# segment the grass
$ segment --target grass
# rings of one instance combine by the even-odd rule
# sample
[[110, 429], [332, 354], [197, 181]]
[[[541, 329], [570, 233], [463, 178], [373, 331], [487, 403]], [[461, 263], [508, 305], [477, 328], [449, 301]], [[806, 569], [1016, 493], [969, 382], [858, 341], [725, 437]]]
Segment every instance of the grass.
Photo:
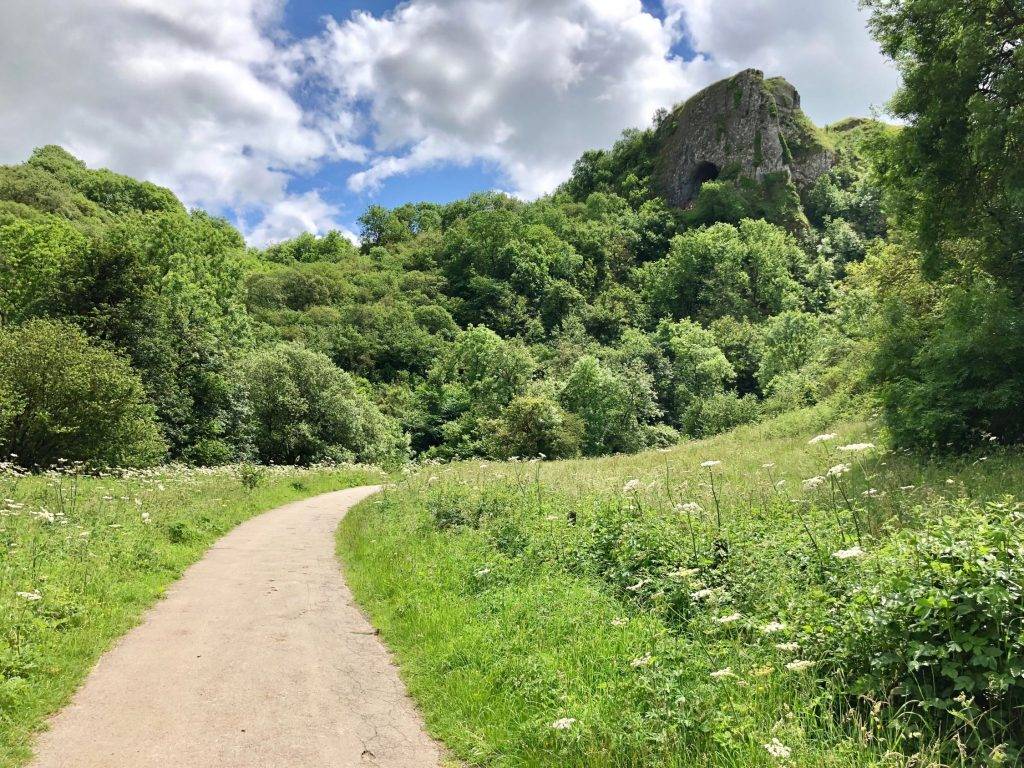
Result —
[[[351, 586], [394, 652], [431, 731], [471, 766], [916, 766], [949, 764], [947, 747], [967, 731], [926, 727], [907, 701], [858, 699], [837, 654], [848, 653], [842, 629], [851, 595], [887, 576], [901, 530], [927, 526], [954, 507], [955, 500], [1024, 496], [1024, 455], [995, 447], [985, 455], [932, 462], [881, 450], [839, 454], [837, 445], [878, 440], [870, 423], [828, 424], [828, 412], [811, 410], [670, 450], [584, 461], [495, 463], [478, 462], [422, 467], [349, 514], [339, 532], [339, 549]], [[847, 462], [851, 470], [806, 491], [802, 481]], [[810, 438], [829, 427], [836, 439], [808, 445]], [[866, 554], [843, 559], [833, 553], [855, 550], [859, 540]]]
[[0, 766], [17, 766], [29, 759], [32, 737], [49, 715], [64, 705], [104, 650], [138, 621], [144, 611], [222, 534], [259, 512], [312, 495], [380, 480], [377, 471], [354, 467], [308, 469], [243, 467], [208, 470], [172, 468], [87, 478], [72, 471], [36, 476], [24, 476], [6, 464], [0, 470]]

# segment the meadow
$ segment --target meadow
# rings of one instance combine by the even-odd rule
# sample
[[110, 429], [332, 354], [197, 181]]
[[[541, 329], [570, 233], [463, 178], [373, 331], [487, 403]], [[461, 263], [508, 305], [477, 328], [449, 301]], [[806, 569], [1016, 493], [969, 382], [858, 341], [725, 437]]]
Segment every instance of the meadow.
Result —
[[983, 453], [929, 461], [887, 449], [873, 422], [841, 422], [819, 407], [703, 441], [636, 455], [554, 462], [531, 460], [422, 465], [352, 512], [339, 529], [339, 550], [351, 586], [397, 658], [432, 732], [468, 764], [485, 766], [880, 766], [1013, 765], [1020, 759], [1022, 577], [1024, 454], [993, 443]]
[[379, 469], [343, 465], [308, 468], [235, 466], [212, 469], [173, 467], [86, 475], [76, 465], [36, 475], [25, 474], [9, 462], [0, 466], [0, 766], [16, 766], [28, 759], [30, 739], [48, 715], [64, 705], [105, 648], [138, 622], [144, 610], [224, 533], [257, 513], [308, 496], [381, 480]]

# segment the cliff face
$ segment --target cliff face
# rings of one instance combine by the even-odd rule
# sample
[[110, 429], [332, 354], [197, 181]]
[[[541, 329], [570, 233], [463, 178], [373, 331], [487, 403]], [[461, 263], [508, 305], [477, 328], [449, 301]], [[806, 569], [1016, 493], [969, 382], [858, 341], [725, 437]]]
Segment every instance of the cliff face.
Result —
[[659, 193], [673, 206], [688, 207], [704, 182], [719, 178], [764, 181], [766, 177], [782, 175], [792, 180], [798, 188], [809, 186], [834, 164], [834, 155], [820, 140], [818, 131], [800, 109], [800, 96], [794, 87], [782, 78], [766, 79], [761, 71], [750, 69], [708, 87], [678, 107], [663, 120], [658, 130], [659, 152], [656, 165], [655, 184]]

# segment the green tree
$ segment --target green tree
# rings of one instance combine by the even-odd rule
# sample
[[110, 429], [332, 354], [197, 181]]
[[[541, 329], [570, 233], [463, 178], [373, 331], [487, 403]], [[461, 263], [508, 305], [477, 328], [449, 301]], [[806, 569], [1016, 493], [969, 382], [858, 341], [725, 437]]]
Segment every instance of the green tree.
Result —
[[355, 460], [373, 463], [386, 463], [402, 458], [408, 444], [394, 421], [382, 415], [354, 377], [339, 369], [324, 355], [290, 343], [281, 343], [272, 347], [252, 352], [242, 361], [239, 373], [244, 379], [255, 427], [254, 441], [260, 458], [266, 462], [306, 464], [324, 460]]
[[0, 426], [0, 453], [17, 455], [18, 462], [25, 466], [51, 467], [61, 460], [86, 462], [95, 466], [148, 466], [162, 459], [166, 449], [140, 379], [123, 357], [92, 344], [82, 331], [68, 324], [36, 319], [16, 328], [0, 331]]

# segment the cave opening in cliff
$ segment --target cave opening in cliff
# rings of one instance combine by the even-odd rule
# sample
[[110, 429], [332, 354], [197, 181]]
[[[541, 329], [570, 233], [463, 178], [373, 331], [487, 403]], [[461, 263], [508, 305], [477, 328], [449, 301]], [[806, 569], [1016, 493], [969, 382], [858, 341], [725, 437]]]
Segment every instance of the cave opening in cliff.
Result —
[[720, 169], [714, 163], [708, 162], [701, 162], [695, 170], [693, 180], [693, 187], [694, 193], [698, 192], [703, 184], [709, 181], [713, 181], [718, 179], [720, 174]]

